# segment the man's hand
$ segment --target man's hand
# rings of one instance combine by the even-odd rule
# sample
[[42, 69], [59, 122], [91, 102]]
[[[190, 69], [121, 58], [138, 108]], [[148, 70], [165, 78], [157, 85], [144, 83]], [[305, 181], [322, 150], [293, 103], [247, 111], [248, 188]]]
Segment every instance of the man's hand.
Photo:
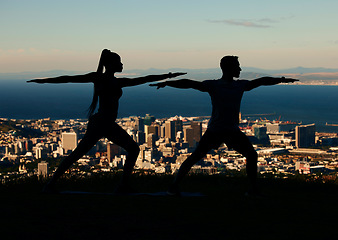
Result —
[[188, 73], [178, 72], [173, 73], [169, 72], [168, 76], [169, 74], [169, 78], [175, 78], [175, 77], [187, 74]]
[[168, 85], [167, 84], [166, 82], [161, 82], [159, 83], [151, 84], [148, 86], [153, 86], [157, 87], [157, 89], [163, 88]]

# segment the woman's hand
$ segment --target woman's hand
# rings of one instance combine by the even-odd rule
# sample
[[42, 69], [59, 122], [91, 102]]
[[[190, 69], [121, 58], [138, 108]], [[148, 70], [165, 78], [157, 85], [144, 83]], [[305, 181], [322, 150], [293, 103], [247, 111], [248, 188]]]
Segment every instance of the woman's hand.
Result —
[[45, 83], [44, 79], [32, 79], [34, 80], [25, 81], [28, 83], [33, 82], [41, 84]]
[[300, 80], [296, 79], [290, 78], [285, 78], [284, 76], [282, 77], [281, 78], [281, 83], [292, 83]]

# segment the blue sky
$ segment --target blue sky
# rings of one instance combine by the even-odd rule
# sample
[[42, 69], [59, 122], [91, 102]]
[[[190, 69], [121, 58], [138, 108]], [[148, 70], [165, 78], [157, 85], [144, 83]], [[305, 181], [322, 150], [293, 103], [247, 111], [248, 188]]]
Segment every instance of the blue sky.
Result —
[[301, 66], [306, 67], [319, 67], [338, 68], [338, 13], [338, 0], [289, 0], [277, 1], [269, 0], [242, 1], [210, 0], [206, 1], [186, 0], [157, 1], [153, 0], [70, 1], [60, 0], [56, 1], [42, 0], [0, 0], [0, 72], [44, 71], [57, 69], [83, 71], [95, 71], [101, 50], [107, 48], [120, 54], [126, 69], [171, 68], [175, 67], [190, 68], [209, 68], [218, 67], [219, 60], [224, 55], [238, 55], [243, 66], [270, 69], [278, 69]]

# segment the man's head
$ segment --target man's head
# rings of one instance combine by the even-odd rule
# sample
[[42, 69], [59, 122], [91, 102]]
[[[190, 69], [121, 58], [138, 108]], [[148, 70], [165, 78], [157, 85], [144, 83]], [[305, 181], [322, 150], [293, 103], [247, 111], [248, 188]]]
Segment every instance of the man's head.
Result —
[[222, 69], [223, 75], [226, 75], [232, 77], [238, 78], [242, 69], [241, 70], [240, 65], [237, 56], [225, 56], [221, 59], [220, 64], [220, 68]]

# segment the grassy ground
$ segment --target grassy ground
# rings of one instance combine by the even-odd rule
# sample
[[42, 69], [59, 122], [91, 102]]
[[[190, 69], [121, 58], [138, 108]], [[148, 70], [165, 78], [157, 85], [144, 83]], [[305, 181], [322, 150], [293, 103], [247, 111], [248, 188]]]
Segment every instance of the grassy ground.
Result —
[[[34, 179], [14, 183], [0, 188], [0, 204], [1, 208], [0, 239], [153, 239], [306, 239], [328, 239], [335, 238], [338, 212], [337, 204], [338, 200], [338, 186], [334, 184], [307, 183], [303, 181], [289, 180], [261, 179], [262, 190], [270, 197], [263, 199], [250, 199], [243, 197], [247, 184], [246, 178], [231, 178], [223, 176], [192, 176], [187, 177], [182, 187], [182, 191], [199, 192], [205, 193], [206, 197], [183, 197], [120, 196], [100, 195], [49, 195], [39, 194], [43, 184]], [[111, 192], [118, 181], [118, 177], [105, 175], [83, 179], [62, 180], [58, 187], [63, 190], [71, 190], [101, 192]], [[133, 179], [135, 187], [141, 191], [147, 192], [164, 191], [172, 180], [172, 176], [140, 176]]]

